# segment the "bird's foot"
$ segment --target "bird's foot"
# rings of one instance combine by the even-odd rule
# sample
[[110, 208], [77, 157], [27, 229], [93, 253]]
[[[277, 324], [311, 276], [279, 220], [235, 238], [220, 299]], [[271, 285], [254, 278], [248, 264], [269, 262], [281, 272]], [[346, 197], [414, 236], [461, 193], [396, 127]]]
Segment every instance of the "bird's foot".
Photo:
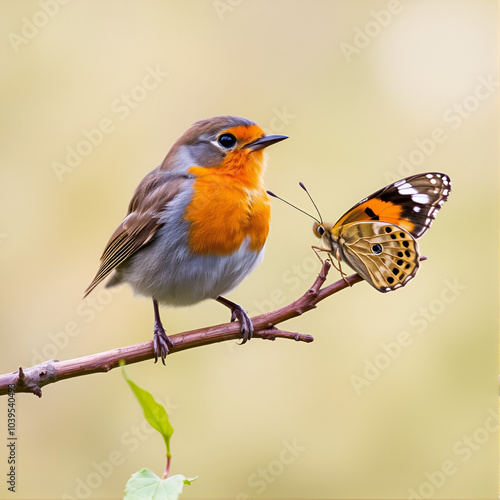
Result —
[[240, 306], [228, 300], [223, 297], [218, 297], [216, 300], [223, 304], [227, 307], [231, 309], [231, 323], [237, 320], [240, 324], [240, 331], [243, 338], [241, 344], [244, 344], [253, 337], [254, 328], [252, 322], [246, 311]]
[[243, 338], [241, 344], [245, 343], [253, 337], [254, 329], [253, 324], [246, 311], [240, 306], [236, 304], [236, 307], [232, 309], [231, 322], [238, 320], [240, 324], [240, 331]]
[[169, 348], [173, 348], [173, 344], [171, 340], [166, 334], [161, 322], [155, 320], [154, 330], [154, 334], [153, 341], [154, 345], [155, 363], [158, 361], [159, 356], [165, 366], [165, 358], [169, 352]]

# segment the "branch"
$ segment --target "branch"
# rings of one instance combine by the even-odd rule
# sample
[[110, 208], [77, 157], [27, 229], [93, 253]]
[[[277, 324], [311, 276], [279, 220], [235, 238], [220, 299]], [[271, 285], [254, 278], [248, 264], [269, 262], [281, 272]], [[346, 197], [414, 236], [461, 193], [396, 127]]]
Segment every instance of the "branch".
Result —
[[[122, 359], [127, 365], [154, 358], [153, 340], [133, 345], [65, 361], [50, 360], [26, 369], [19, 368], [16, 372], [0, 375], [0, 395], [6, 395], [9, 391], [22, 392], [31, 392], [41, 398], [43, 386], [65, 379], [94, 373], [105, 372], [117, 367]], [[362, 280], [360, 276], [356, 274], [349, 276], [323, 288], [330, 266], [329, 262], [325, 261], [319, 274], [312, 285], [303, 296], [288, 305], [273, 311], [252, 318], [254, 329], [254, 338], [273, 340], [281, 338], [309, 343], [315, 339], [310, 335], [294, 333], [277, 329], [275, 325], [314, 309], [320, 301]], [[240, 325], [234, 322], [181, 333], [170, 336], [173, 344], [168, 356], [187, 349], [240, 338]]]

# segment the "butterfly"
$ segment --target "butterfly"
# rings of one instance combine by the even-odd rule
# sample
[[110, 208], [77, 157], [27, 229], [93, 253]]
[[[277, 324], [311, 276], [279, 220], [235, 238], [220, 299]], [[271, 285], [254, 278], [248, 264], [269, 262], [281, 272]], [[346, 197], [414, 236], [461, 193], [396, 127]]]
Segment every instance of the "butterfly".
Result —
[[424, 235], [430, 227], [437, 213], [450, 194], [451, 188], [450, 178], [444, 173], [431, 172], [411, 176], [389, 185], [362, 200], [348, 211], [334, 224], [317, 221], [313, 227], [314, 234], [322, 240], [324, 247], [313, 246], [314, 252], [327, 252], [339, 262], [339, 271], [345, 276], [340, 267], [340, 262], [345, 262], [378, 291], [385, 293], [406, 285], [416, 274], [420, 266], [420, 254], [417, 239]]

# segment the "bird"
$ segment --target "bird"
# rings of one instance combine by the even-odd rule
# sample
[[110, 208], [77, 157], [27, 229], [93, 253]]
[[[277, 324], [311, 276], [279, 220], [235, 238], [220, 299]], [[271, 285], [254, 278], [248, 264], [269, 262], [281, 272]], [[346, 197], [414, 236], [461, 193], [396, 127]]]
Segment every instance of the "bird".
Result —
[[231, 310], [231, 321], [239, 320], [243, 344], [253, 337], [253, 325], [246, 311], [239, 305], [225, 298], [262, 260], [270, 222], [270, 201], [262, 182], [267, 159], [264, 149], [289, 137], [282, 135], [268, 135], [253, 121], [238, 116], [224, 115], [197, 121], [174, 143], [161, 164], [144, 177], [136, 189], [128, 207], [128, 213], [114, 232], [104, 250], [97, 273], [84, 293], [84, 298], [99, 284], [108, 277], [106, 288], [126, 283], [132, 287], [134, 294], [152, 298], [154, 314], [153, 340], [155, 363], [161, 358], [163, 365], [173, 343], [164, 330], [159, 311], [159, 305], [189, 306], [207, 299], [214, 299]]

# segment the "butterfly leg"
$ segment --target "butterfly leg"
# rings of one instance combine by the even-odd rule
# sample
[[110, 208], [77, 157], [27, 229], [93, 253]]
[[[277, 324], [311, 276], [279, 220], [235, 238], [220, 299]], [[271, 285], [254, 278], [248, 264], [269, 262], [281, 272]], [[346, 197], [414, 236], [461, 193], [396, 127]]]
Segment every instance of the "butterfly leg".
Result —
[[[339, 249], [338, 250], [337, 248], [335, 257], [338, 262], [338, 269], [341, 275], [341, 276], [348, 286], [353, 286], [346, 280], [347, 274], [342, 271], [341, 264], [340, 254]], [[333, 259], [332, 262], [333, 264]]]
[[[343, 280], [350, 286], [352, 285], [346, 279], [347, 274], [343, 272], [342, 268], [341, 267], [341, 262], [339, 250], [337, 249], [335, 253], [335, 257], [333, 258], [332, 253], [328, 251], [328, 257], [331, 262], [333, 267], [339, 272]], [[335, 259], [338, 263], [338, 267], [334, 260]]]
[[324, 261], [319, 254], [319, 252], [327, 252], [328, 254], [327, 260], [328, 258], [332, 265], [341, 275], [342, 279], [350, 286], [352, 285], [348, 282], [346, 278], [347, 274], [342, 271], [341, 264], [340, 254], [338, 249], [336, 250], [335, 255], [335, 259], [338, 263], [338, 267], [336, 264], [333, 257], [331, 252], [329, 249], [316, 246], [312, 246], [313, 251], [323, 265]]
[[316, 246], [311, 246], [311, 247], [313, 251], [320, 261], [323, 266], [324, 262], [319, 253], [320, 252], [329, 252], [329, 250], [328, 249]]

